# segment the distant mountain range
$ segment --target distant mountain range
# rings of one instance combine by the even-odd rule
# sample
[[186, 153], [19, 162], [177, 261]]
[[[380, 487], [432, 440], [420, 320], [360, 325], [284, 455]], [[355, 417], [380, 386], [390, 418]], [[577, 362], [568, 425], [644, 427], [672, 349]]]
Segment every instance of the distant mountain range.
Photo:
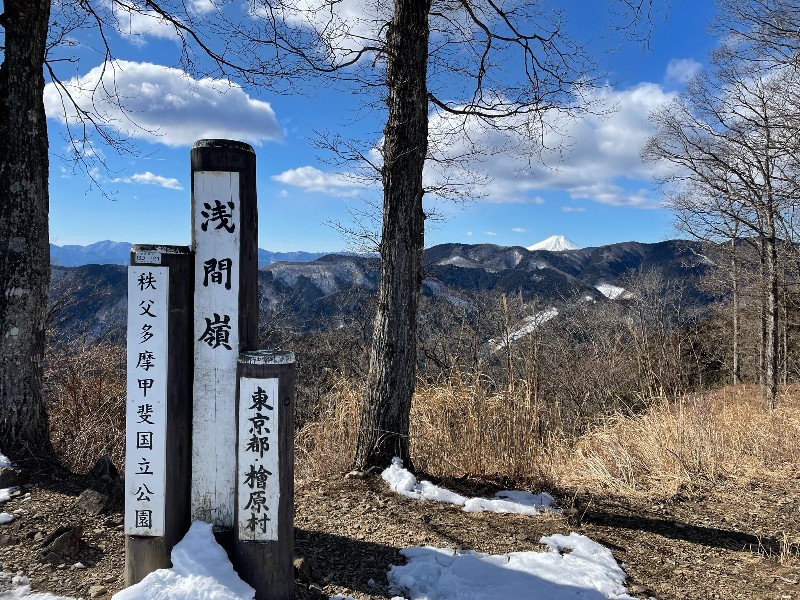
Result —
[[[669, 280], [681, 280], [685, 285], [687, 303], [703, 305], [710, 300], [698, 288], [697, 283], [710, 264], [698, 242], [672, 240], [653, 244], [628, 242], [592, 248], [552, 251], [490, 245], [443, 244], [427, 249], [424, 254], [425, 276], [422, 287], [422, 295], [461, 306], [472, 304], [477, 293], [521, 295], [526, 301], [535, 298], [544, 305], [559, 308], [588, 298], [596, 302], [626, 301], [626, 276], [631, 272], [657, 269]], [[260, 269], [258, 282], [262, 320], [273, 319], [278, 310], [282, 326], [304, 331], [315, 331], [344, 326], [348, 315], [363, 315], [374, 299], [378, 288], [380, 260], [376, 257], [351, 255], [325, 255], [313, 260], [272, 262]], [[53, 266], [50, 298], [64, 306], [57, 314], [56, 328], [68, 334], [123, 339], [125, 330], [127, 292], [124, 266], [111, 264], [92, 264], [77, 267]]]
[[[75, 245], [67, 245], [61, 246], [50, 244], [51, 265], [70, 267], [95, 264], [102, 265], [128, 265], [130, 261], [130, 253], [132, 244], [127, 242], [116, 242], [105, 240], [85, 246]], [[280, 261], [301, 262], [313, 261], [328, 253], [299, 251], [293, 252], [273, 252], [258, 248], [258, 267], [261, 268]]]
[[[95, 264], [105, 264], [128, 265], [130, 260], [131, 243], [106, 240], [84, 246], [78, 245], [67, 245], [61, 246], [50, 244], [51, 264], [68, 267]], [[302, 251], [288, 252], [274, 252], [258, 248], [258, 267], [262, 268], [277, 262], [309, 262], [331, 253], [323, 252], [306, 252]], [[580, 247], [562, 235], [554, 235], [528, 247], [528, 251], [542, 250], [555, 251], [576, 250]]]

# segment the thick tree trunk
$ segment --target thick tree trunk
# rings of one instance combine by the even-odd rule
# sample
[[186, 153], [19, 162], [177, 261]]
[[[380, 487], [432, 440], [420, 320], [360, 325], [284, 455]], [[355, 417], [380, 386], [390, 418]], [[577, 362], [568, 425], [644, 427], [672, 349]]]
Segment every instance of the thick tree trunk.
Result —
[[385, 129], [383, 178], [384, 198], [381, 255], [381, 277], [377, 312], [371, 349], [367, 388], [360, 415], [360, 425], [354, 465], [358, 468], [387, 466], [394, 456], [399, 456], [409, 467], [409, 415], [415, 384], [417, 334], [416, 321], [419, 292], [422, 279], [422, 256], [424, 245], [424, 226], [422, 173], [427, 150], [428, 128], [428, 105], [426, 81], [428, 50], [430, 0], [395, 0], [393, 17], [387, 33], [387, 59], [388, 117]]
[[6, 0], [0, 22], [5, 30], [5, 59], [0, 68], [0, 450], [14, 454], [39, 452], [46, 443], [46, 419], [41, 392], [41, 378], [44, 347], [44, 329], [49, 278], [48, 191], [48, 143], [43, 97], [44, 86], [43, 67], [51, 0]]

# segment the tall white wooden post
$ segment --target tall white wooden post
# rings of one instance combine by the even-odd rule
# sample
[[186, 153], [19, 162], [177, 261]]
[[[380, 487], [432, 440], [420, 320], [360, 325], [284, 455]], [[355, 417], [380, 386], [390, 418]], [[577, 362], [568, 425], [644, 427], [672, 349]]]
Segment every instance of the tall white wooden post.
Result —
[[223, 545], [231, 546], [232, 540], [236, 478], [236, 374], [239, 351], [254, 349], [257, 343], [257, 211], [255, 176], [255, 154], [249, 145], [229, 140], [202, 140], [194, 144], [191, 152], [193, 244], [195, 254], [194, 299], [194, 354], [191, 519], [211, 522]]

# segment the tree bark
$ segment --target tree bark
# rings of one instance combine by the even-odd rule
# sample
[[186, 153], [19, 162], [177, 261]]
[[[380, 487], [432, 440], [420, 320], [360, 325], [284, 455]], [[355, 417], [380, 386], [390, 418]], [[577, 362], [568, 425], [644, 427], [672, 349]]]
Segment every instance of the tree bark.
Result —
[[43, 99], [44, 83], [43, 68], [51, 0], [6, 0], [0, 22], [5, 30], [5, 48], [4, 61], [0, 68], [0, 225], [0, 450], [16, 455], [40, 452], [47, 442], [47, 426], [41, 389], [45, 318], [49, 280], [48, 189], [48, 139]]
[[737, 246], [737, 238], [731, 238], [731, 265], [732, 287], [732, 351], [733, 355], [732, 360], [732, 384], [735, 386], [740, 383], [739, 338], [739, 317], [740, 313], [739, 300]]
[[777, 407], [777, 394], [779, 373], [778, 366], [778, 299], [779, 287], [777, 262], [778, 264], [775, 232], [773, 219], [769, 218], [769, 236], [766, 241], [766, 278], [765, 285], [766, 289], [764, 326], [765, 330], [764, 353], [764, 394], [768, 409], [772, 410]]
[[384, 139], [382, 176], [384, 195], [382, 237], [380, 246], [381, 276], [377, 311], [371, 348], [367, 387], [360, 413], [360, 424], [354, 466], [362, 469], [372, 466], [387, 467], [393, 457], [398, 456], [410, 467], [409, 440], [409, 414], [415, 383], [417, 334], [416, 318], [420, 286], [423, 278], [422, 257], [424, 246], [424, 225], [422, 177], [428, 142], [428, 98], [426, 82], [428, 51], [430, 0], [395, 0], [393, 17], [388, 29], [386, 44], [387, 63], [388, 115]]

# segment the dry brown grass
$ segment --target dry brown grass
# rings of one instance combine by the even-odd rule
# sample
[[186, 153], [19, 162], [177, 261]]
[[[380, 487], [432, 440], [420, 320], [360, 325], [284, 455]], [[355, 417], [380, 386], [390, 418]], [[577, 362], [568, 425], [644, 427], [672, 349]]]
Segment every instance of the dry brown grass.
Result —
[[125, 348], [121, 346], [95, 342], [90, 344], [75, 343], [49, 349], [44, 383], [48, 410], [51, 444], [58, 460], [66, 467], [75, 472], [87, 472], [99, 457], [108, 456], [117, 467], [122, 468], [125, 451], [125, 402], [126, 396], [125, 367]]
[[459, 375], [441, 384], [420, 386], [413, 400], [411, 419], [412, 453], [416, 466], [426, 472], [440, 476], [508, 477], [514, 479], [551, 481], [554, 474], [554, 463], [559, 462], [558, 454], [564, 447], [561, 426], [553, 421], [553, 411], [545, 411], [541, 405], [534, 401], [523, 384], [512, 390], [497, 390], [489, 381], [478, 375]]
[[[740, 386], [685, 397], [677, 401], [655, 400], [643, 413], [607, 416], [579, 438], [565, 433], [573, 427], [561, 420], [558, 407], [535, 402], [524, 386], [499, 390], [482, 375], [463, 374], [435, 384], [419, 384], [413, 401], [411, 419], [411, 451], [416, 467], [427, 474], [444, 477], [501, 477], [564, 489], [579, 487], [623, 494], [669, 496], [703, 482], [707, 484], [729, 477], [757, 479], [794, 473], [800, 457], [800, 385], [783, 389], [777, 410], [767, 411], [755, 386]], [[124, 462], [125, 408], [125, 348], [101, 343], [67, 345], [49, 353], [46, 377], [52, 446], [63, 464], [78, 473], [86, 470], [105, 454], [120, 468]], [[296, 433], [296, 459], [298, 474], [311, 476], [347, 471], [354, 452], [363, 385], [341, 377], [324, 399], [317, 419], [307, 423]], [[797, 559], [797, 540], [786, 540], [786, 560]]]
[[[525, 390], [492, 392], [490, 383], [481, 377], [461, 376], [440, 384], [418, 385], [411, 411], [411, 451], [416, 468], [428, 474], [446, 477], [468, 476], [547, 480], [552, 477], [554, 460], [551, 453], [562, 450], [563, 444], [554, 444], [555, 434], [546, 427], [540, 407], [531, 401]], [[364, 388], [348, 380], [340, 379], [327, 396], [319, 418], [301, 428], [296, 437], [296, 467], [303, 476], [346, 471], [353, 456], [358, 427], [358, 411]]]
[[363, 385], [357, 385], [351, 380], [343, 378], [336, 379], [332, 389], [323, 397], [318, 416], [315, 420], [306, 422], [295, 434], [295, 470], [300, 478], [345, 472], [349, 468], [354, 452], [358, 428], [358, 411], [363, 393]]
[[760, 478], [784, 474], [796, 467], [800, 454], [800, 389], [794, 387], [784, 390], [777, 410], [767, 411], [757, 389], [751, 386], [738, 386], [686, 397], [674, 402], [663, 400], [656, 402], [646, 411], [637, 415], [616, 415], [608, 418], [577, 441], [573, 458], [566, 464], [560, 478], [564, 485], [582, 485], [622, 493], [669, 496], [703, 481], [712, 483], [722, 477]]
[[800, 536], [783, 531], [779, 539], [780, 551], [777, 561], [783, 566], [794, 566], [800, 563]]
[[[579, 438], [565, 434], [569, 424], [559, 422], [556, 408], [537, 405], [523, 389], [496, 391], [481, 377], [461, 377], [436, 385], [419, 385], [413, 403], [411, 419], [412, 455], [416, 467], [429, 475], [448, 476], [506, 477], [563, 489], [585, 488], [604, 492], [665, 497], [702, 483], [707, 486], [726, 477], [760, 478], [790, 474], [800, 460], [800, 386], [784, 389], [777, 411], [767, 412], [755, 386], [741, 386], [689, 396], [673, 402], [663, 399], [653, 401], [648, 409], [637, 414], [607, 416]], [[298, 468], [310, 474], [342, 472], [348, 468], [357, 433], [361, 388], [343, 380], [332, 389], [321, 417], [298, 432]], [[787, 548], [797, 548], [788, 541]]]

